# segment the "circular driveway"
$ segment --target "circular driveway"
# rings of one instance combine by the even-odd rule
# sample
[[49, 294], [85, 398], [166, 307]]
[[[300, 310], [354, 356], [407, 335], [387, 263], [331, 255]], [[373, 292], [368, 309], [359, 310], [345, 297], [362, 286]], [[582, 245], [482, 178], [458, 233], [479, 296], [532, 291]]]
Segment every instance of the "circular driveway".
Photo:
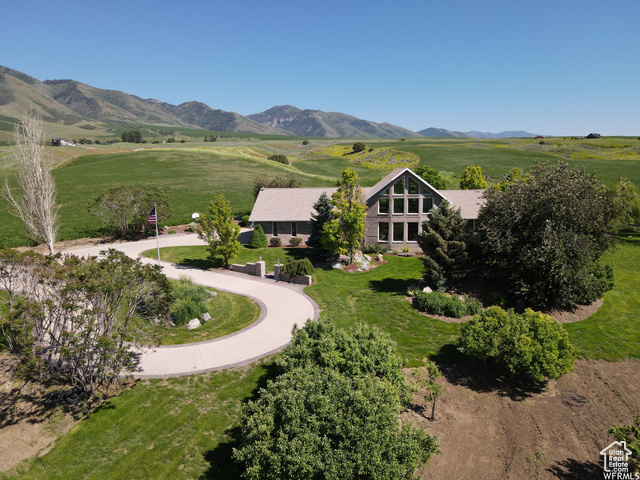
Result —
[[[255, 323], [235, 333], [218, 339], [190, 344], [143, 348], [139, 358], [139, 371], [133, 375], [146, 378], [178, 376], [223, 369], [252, 362], [284, 348], [290, 341], [293, 326], [303, 327], [308, 318], [318, 318], [319, 310], [317, 304], [303, 292], [302, 287], [255, 277], [235, 272], [209, 271], [185, 267], [167, 262], [161, 262], [164, 274], [170, 279], [178, 279], [180, 275], [190, 276], [196, 284], [249, 297], [257, 301], [261, 308], [261, 316]], [[98, 247], [72, 249], [61, 252], [84, 256], [96, 256], [100, 251], [112, 248], [122, 251], [130, 257], [140, 258], [143, 263], [156, 263], [158, 261], [139, 256], [144, 251], [156, 248], [156, 238], [135, 242], [106, 244]], [[205, 245], [203, 241], [192, 235], [162, 235], [159, 240], [160, 247]]]

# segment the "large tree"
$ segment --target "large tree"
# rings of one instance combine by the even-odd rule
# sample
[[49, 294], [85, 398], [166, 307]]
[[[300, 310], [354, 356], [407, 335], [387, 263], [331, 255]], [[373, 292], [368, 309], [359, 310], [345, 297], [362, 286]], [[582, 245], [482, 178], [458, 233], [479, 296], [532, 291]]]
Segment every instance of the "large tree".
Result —
[[135, 185], [137, 186], [122, 186], [113, 188], [96, 198], [88, 208], [89, 213], [100, 218], [108, 225], [114, 228], [120, 236], [124, 237], [133, 233], [139, 233], [148, 228], [147, 217], [150, 211], [157, 206], [157, 219], [168, 219], [172, 213], [167, 196], [162, 190], [154, 186]]
[[20, 218], [25, 226], [28, 235], [32, 240], [46, 244], [49, 250], [50, 254], [54, 254], [54, 244], [57, 236], [59, 217], [56, 202], [56, 188], [52, 173], [54, 163], [45, 150], [45, 136], [41, 118], [39, 114], [30, 112], [26, 114], [21, 125], [16, 126], [14, 133], [15, 146], [11, 149], [16, 162], [16, 178], [21, 191], [18, 195], [13, 194], [6, 180], [3, 193], [11, 207], [11, 213]]
[[439, 171], [435, 169], [428, 166], [419, 166], [415, 168], [414, 172], [427, 182], [433, 187], [438, 190], [445, 189], [446, 187], [446, 181], [442, 177]]
[[[8, 297], [14, 300], [7, 304], [9, 313], [2, 323], [2, 331], [12, 352], [18, 355], [22, 366], [33, 374], [50, 372], [64, 377], [87, 393], [97, 388], [107, 388], [122, 375], [132, 373], [136, 366], [135, 348], [156, 343], [159, 319], [166, 316], [169, 303], [170, 285], [158, 266], [143, 264], [116, 250], [103, 251], [101, 256], [84, 259], [72, 256], [57, 258], [15, 253], [7, 249], [0, 252], [0, 263], [3, 275], [3, 287], [10, 289]], [[4, 275], [13, 277], [10, 282]]]
[[308, 321], [304, 329], [295, 332], [292, 342], [279, 359], [280, 374], [259, 391], [257, 399], [244, 405], [241, 416], [242, 429], [240, 447], [234, 451], [234, 457], [244, 465], [244, 478], [256, 480], [269, 479], [364, 479], [371, 478], [392, 480], [413, 478], [414, 471], [437, 450], [437, 439], [408, 423], [400, 422], [398, 415], [410, 397], [410, 391], [401, 370], [402, 360], [397, 357], [394, 345], [386, 335], [367, 326], [359, 326], [354, 333], [336, 329], [329, 320]]
[[309, 238], [306, 243], [309, 248], [310, 246], [310, 254], [315, 257], [326, 256], [328, 252], [323, 248], [322, 241], [322, 232], [325, 224], [334, 219], [333, 206], [329, 197], [324, 191], [316, 203], [312, 206], [317, 213], [311, 214], [310, 227], [310, 233]]
[[466, 246], [468, 235], [466, 231], [466, 221], [461, 217], [460, 209], [454, 209], [445, 199], [439, 207], [431, 210], [431, 214], [428, 221], [423, 222], [423, 230], [418, 236], [417, 241], [425, 255], [423, 259], [425, 270], [424, 278], [430, 286], [439, 289], [445, 288], [453, 281], [463, 278], [468, 265], [469, 257]]
[[462, 176], [460, 180], [460, 188], [464, 190], [475, 189], [483, 189], [487, 188], [487, 183], [485, 179], [480, 166], [467, 166], [464, 171]]
[[362, 246], [364, 239], [366, 212], [367, 208], [359, 182], [359, 178], [355, 170], [348, 168], [342, 172], [342, 179], [337, 183], [338, 189], [332, 196], [332, 203], [334, 207], [334, 219], [329, 221], [324, 224], [322, 236], [322, 244], [325, 249], [332, 252], [349, 255], [352, 264], [357, 250]]
[[199, 237], [203, 239], [208, 243], [207, 248], [210, 258], [215, 258], [217, 256], [222, 256], [225, 266], [229, 266], [229, 259], [237, 255], [240, 248], [238, 237], [240, 233], [240, 227], [233, 222], [233, 217], [230, 205], [223, 194], [219, 194], [210, 203], [207, 214], [201, 214], [198, 221], [200, 225]]
[[599, 297], [612, 286], [612, 271], [610, 267], [601, 265], [599, 258], [612, 246], [613, 240], [609, 234], [615, 214], [615, 207], [606, 188], [592, 175], [561, 162], [556, 165], [542, 163], [535, 165], [527, 177], [510, 185], [507, 190], [490, 189], [485, 193], [486, 203], [480, 211], [479, 220], [484, 260], [495, 276], [503, 281], [514, 296], [535, 307], [569, 306], [574, 303], [587, 303]]

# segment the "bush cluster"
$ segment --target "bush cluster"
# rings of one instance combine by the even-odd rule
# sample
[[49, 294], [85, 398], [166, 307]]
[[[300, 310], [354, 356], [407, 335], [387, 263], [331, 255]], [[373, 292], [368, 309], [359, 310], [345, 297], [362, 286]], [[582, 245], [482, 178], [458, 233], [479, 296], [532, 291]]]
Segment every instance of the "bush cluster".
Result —
[[418, 292], [413, 301], [414, 306], [419, 310], [435, 315], [440, 315], [449, 317], [460, 318], [465, 315], [473, 315], [479, 313], [482, 308], [482, 304], [475, 299], [469, 297], [463, 300], [456, 295], [448, 295], [442, 292]]
[[194, 318], [200, 317], [204, 313], [208, 311], [206, 303], [210, 296], [209, 292], [203, 286], [195, 285], [189, 277], [181, 276], [178, 282], [173, 283], [171, 295], [172, 299], [170, 309], [174, 324], [178, 326], [184, 325]]
[[377, 242], [371, 245], [365, 245], [362, 250], [364, 254], [377, 254], [384, 253], [386, 252], [388, 247], [381, 245]]
[[523, 374], [535, 381], [542, 381], [548, 378], [558, 378], [573, 368], [575, 352], [569, 341], [567, 331], [553, 319], [547, 315], [527, 309], [523, 314], [517, 314], [512, 310], [507, 311], [493, 305], [462, 325], [459, 348], [462, 352], [483, 361], [492, 361], [506, 368], [513, 374]]
[[272, 237], [269, 241], [269, 246], [274, 247], [280, 247], [282, 243], [281, 239], [277, 237]]
[[289, 245], [295, 247], [299, 245], [302, 241], [303, 240], [299, 237], [291, 237], [289, 241]]
[[290, 276], [290, 279], [293, 279], [298, 276], [303, 275], [312, 275], [314, 268], [312, 264], [308, 258], [296, 259], [292, 258], [288, 258], [282, 270], [282, 272]]
[[352, 148], [352, 151], [357, 153], [358, 152], [364, 151], [366, 147], [364, 143], [360, 142], [355, 142]]
[[280, 163], [287, 164], [289, 163], [287, 158], [285, 155], [279, 154], [274, 154], [270, 156], [269, 155], [268, 159]]

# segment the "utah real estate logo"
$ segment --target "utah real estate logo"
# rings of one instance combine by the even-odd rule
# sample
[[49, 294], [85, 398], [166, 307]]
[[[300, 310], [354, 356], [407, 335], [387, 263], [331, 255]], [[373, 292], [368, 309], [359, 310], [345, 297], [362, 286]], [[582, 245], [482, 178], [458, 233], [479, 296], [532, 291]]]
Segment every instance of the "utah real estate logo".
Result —
[[627, 447], [625, 441], [615, 441], [603, 449], [600, 453], [604, 458], [604, 471], [603, 473], [604, 479], [619, 480], [633, 480], [640, 479], [640, 472], [630, 472], [629, 467], [629, 458], [632, 452]]

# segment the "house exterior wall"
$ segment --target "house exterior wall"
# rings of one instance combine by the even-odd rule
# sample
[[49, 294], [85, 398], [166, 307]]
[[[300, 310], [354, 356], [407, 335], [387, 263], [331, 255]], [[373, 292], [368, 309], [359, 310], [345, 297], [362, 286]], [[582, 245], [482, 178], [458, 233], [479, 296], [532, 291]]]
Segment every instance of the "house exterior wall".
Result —
[[[372, 245], [376, 243], [397, 251], [407, 246], [410, 251], [419, 251], [417, 241], [409, 239], [410, 228], [414, 233], [417, 225], [417, 233], [422, 232], [422, 223], [428, 220], [428, 214], [424, 209], [430, 205], [439, 206], [443, 198], [427, 187], [416, 182], [406, 173], [386, 189], [371, 197], [367, 203], [368, 208], [366, 219], [367, 223], [365, 231], [365, 245]], [[381, 229], [380, 224], [386, 224], [388, 229], [388, 237], [386, 241], [379, 236]], [[388, 201], [388, 213], [381, 212], [380, 199]], [[409, 180], [414, 182], [413, 188], [417, 187], [417, 194], [409, 190]], [[416, 200], [418, 205], [418, 213], [410, 213], [411, 207], [415, 207]], [[394, 206], [402, 205], [401, 211], [394, 212]], [[401, 188], [393, 189], [399, 181]], [[424, 204], [425, 199], [431, 199], [431, 203]], [[394, 240], [394, 231], [398, 236]], [[411, 206], [408, 200], [412, 200]]]
[[[289, 244], [290, 240], [294, 235], [292, 235], [292, 230], [295, 229], [296, 236], [302, 239], [301, 245], [304, 245], [308, 239], [310, 234], [310, 222], [265, 222], [261, 221], [255, 223], [261, 225], [269, 241], [274, 235], [274, 223], [277, 223], [277, 237], [281, 239], [283, 246]], [[292, 223], [296, 226], [292, 228]]]

